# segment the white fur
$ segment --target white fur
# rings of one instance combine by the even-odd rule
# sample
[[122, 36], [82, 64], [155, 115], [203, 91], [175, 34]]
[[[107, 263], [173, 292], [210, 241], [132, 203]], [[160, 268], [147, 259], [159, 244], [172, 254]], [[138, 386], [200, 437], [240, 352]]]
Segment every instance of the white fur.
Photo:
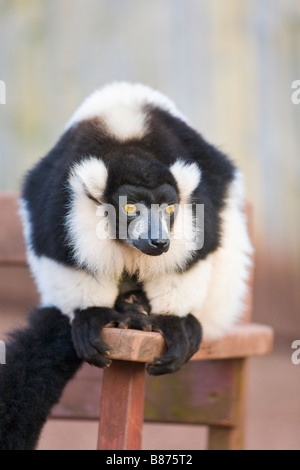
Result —
[[214, 255], [214, 263], [211, 281], [208, 289], [206, 299], [200, 310], [193, 312], [203, 324], [205, 338], [218, 338], [242, 316], [244, 309], [244, 301], [247, 291], [247, 282], [249, 275], [249, 271], [251, 264], [251, 256], [253, 249], [248, 234], [246, 217], [243, 210], [244, 198], [241, 174], [236, 171], [236, 176], [228, 194], [227, 203], [222, 215], [222, 245]]
[[128, 83], [124, 82], [115, 82], [95, 92], [85, 100], [75, 113], [67, 125], [67, 129], [81, 121], [95, 118], [99, 118], [104, 122], [107, 129], [112, 135], [120, 140], [124, 140], [132, 138], [140, 138], [144, 136], [147, 129], [145, 105], [150, 104], [161, 108], [167, 111], [172, 115], [186, 121], [186, 119], [169, 99], [161, 93], [141, 84]]
[[69, 181], [71, 187], [76, 194], [82, 194], [83, 191], [86, 190], [97, 199], [101, 200], [105, 189], [108, 175], [108, 172], [106, 167], [102, 160], [92, 156], [86, 158], [82, 161], [73, 165]]
[[195, 305], [202, 305], [204, 301], [211, 276], [212, 266], [212, 257], [209, 257], [208, 259], [196, 264], [193, 268], [183, 274], [176, 273], [168, 274], [158, 279], [153, 279], [147, 280], [144, 284], [144, 288], [151, 305], [152, 311], [154, 313], [174, 314], [178, 316], [185, 316], [195, 310]]
[[122, 251], [119, 245], [114, 241], [109, 238], [104, 239], [100, 236], [98, 224], [102, 224], [102, 215], [103, 211], [99, 211], [97, 204], [90, 200], [82, 190], [75, 190], [72, 195], [71, 208], [68, 215], [67, 221], [67, 225], [69, 236], [69, 240], [72, 245], [75, 258], [79, 266], [85, 265], [89, 271], [106, 278], [112, 277], [116, 274], [121, 275], [124, 263]]
[[170, 169], [177, 183], [180, 193], [180, 200], [182, 204], [187, 204], [193, 191], [197, 188], [201, 180], [201, 171], [196, 163], [188, 164], [183, 161], [179, 159], [170, 167]]
[[118, 287], [117, 278], [97, 278], [81, 270], [77, 270], [66, 267], [46, 257], [36, 257], [32, 252], [28, 252], [28, 258], [32, 272], [36, 281], [39, 292], [41, 296], [41, 307], [55, 306], [72, 319], [75, 309], [84, 309], [90, 307], [108, 307], [112, 308], [118, 294]]
[[44, 256], [38, 257], [31, 248], [31, 223], [26, 203], [23, 199], [21, 206], [20, 211], [23, 222], [24, 230], [24, 234], [27, 244], [27, 255], [29, 264], [39, 292], [41, 297], [41, 307], [57, 307], [65, 314], [72, 318], [76, 308], [82, 309], [99, 306], [112, 308], [118, 293], [118, 276], [112, 272], [110, 276], [93, 276], [83, 271], [67, 267], [59, 263]]

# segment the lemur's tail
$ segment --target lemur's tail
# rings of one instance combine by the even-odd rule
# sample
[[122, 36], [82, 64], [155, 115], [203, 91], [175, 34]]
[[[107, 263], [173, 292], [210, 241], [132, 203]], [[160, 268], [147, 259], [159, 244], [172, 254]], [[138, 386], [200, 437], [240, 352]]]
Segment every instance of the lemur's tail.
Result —
[[6, 349], [6, 365], [0, 365], [0, 450], [32, 450], [36, 447], [40, 434], [53, 405], [57, 403], [67, 382], [71, 379], [79, 368], [82, 362], [78, 359], [74, 349], [71, 337], [71, 329], [68, 318], [55, 308], [38, 309], [30, 316], [28, 326], [21, 330], [14, 332], [10, 335], [11, 339]]

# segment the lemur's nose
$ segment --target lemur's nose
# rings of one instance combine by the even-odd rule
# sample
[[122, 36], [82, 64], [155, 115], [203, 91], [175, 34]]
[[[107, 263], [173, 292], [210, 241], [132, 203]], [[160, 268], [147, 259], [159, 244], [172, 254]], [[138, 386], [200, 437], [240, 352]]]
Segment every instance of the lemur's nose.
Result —
[[168, 249], [170, 242], [170, 240], [168, 239], [164, 239], [158, 238], [160, 239], [151, 239], [151, 244], [159, 249], [163, 251], [166, 251]]

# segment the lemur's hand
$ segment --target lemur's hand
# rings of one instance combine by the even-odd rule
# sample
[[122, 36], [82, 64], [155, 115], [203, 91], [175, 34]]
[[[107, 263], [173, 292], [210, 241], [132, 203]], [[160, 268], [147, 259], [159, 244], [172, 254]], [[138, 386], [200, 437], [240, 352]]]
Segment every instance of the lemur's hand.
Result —
[[190, 314], [185, 317], [180, 317], [173, 315], [157, 315], [153, 314], [151, 317], [152, 330], [159, 332], [164, 336], [167, 347], [167, 352], [163, 355], [155, 358], [155, 362], [147, 365], [147, 370], [150, 375], [161, 375], [176, 372], [197, 352], [200, 346], [202, 338], [202, 327], [196, 318]]
[[150, 308], [145, 296], [142, 292], [137, 292], [119, 296], [114, 309], [102, 307], [94, 307], [83, 310], [77, 310], [72, 324], [72, 339], [78, 357], [82, 359], [90, 364], [100, 368], [109, 367], [111, 363], [109, 356], [109, 347], [100, 336], [104, 327], [115, 327], [127, 329], [127, 328], [151, 331], [151, 321], [146, 310]]
[[110, 308], [99, 307], [94, 307], [83, 310], [77, 310], [72, 324], [72, 339], [78, 357], [82, 359], [90, 364], [100, 368], [109, 367], [111, 363], [110, 359], [106, 357], [109, 353], [109, 346], [101, 339], [101, 333], [104, 327], [116, 327], [122, 319], [122, 315]]

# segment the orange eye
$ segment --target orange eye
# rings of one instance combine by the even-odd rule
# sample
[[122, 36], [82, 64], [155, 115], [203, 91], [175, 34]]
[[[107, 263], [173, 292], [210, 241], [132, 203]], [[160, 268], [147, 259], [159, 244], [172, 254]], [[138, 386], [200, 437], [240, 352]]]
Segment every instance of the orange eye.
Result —
[[173, 214], [175, 210], [175, 206], [173, 205], [168, 205], [165, 210], [168, 215], [169, 215]]
[[130, 215], [134, 215], [136, 213], [137, 209], [136, 205], [132, 204], [128, 204], [124, 206], [124, 209], [126, 213]]

